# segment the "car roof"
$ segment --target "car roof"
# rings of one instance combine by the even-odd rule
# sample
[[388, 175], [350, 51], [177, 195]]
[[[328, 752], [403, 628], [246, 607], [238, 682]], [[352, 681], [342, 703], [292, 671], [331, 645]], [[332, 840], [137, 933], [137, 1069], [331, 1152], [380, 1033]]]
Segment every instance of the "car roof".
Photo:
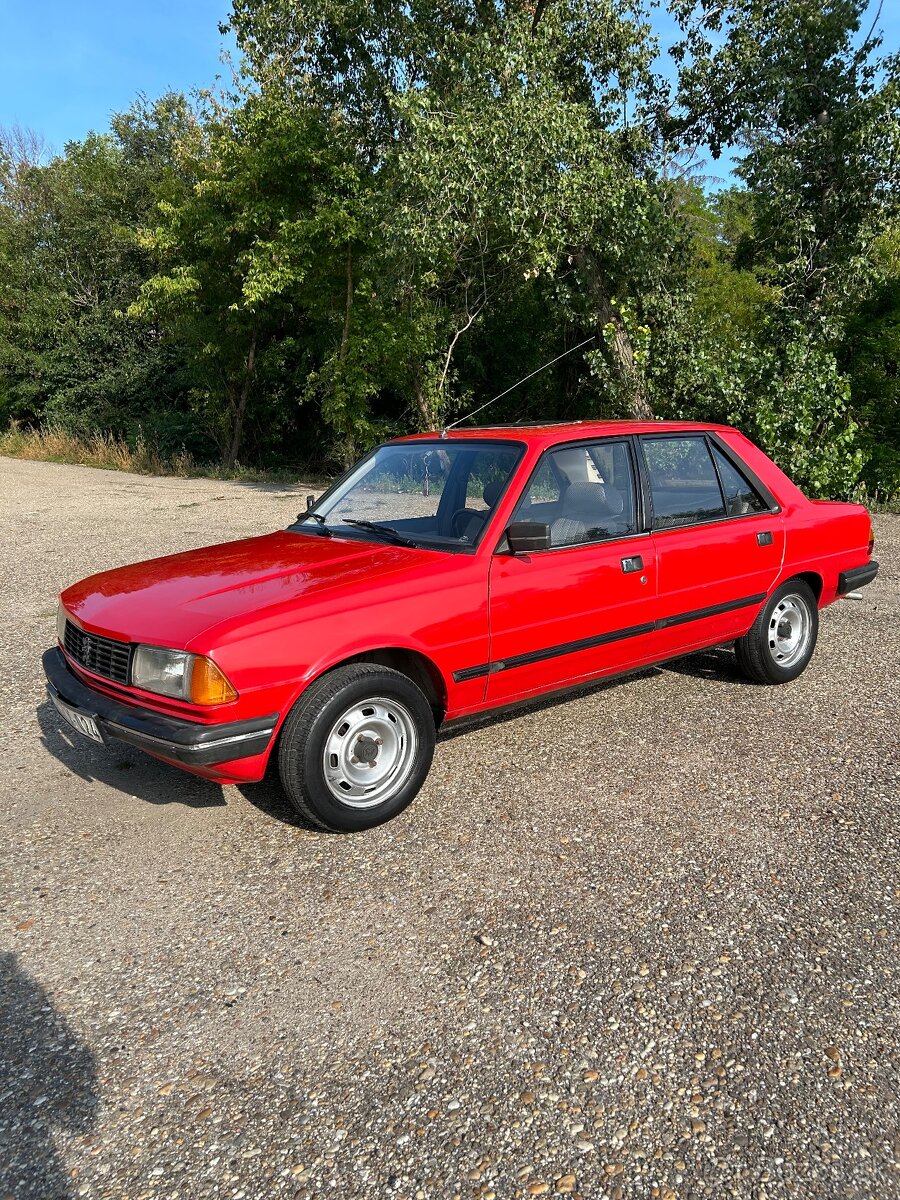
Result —
[[571, 422], [553, 422], [529, 424], [495, 425], [457, 427], [446, 432], [436, 431], [409, 435], [395, 440], [401, 441], [432, 440], [439, 438], [448, 442], [459, 440], [486, 439], [547, 444], [594, 438], [653, 433], [659, 434], [711, 430], [726, 430], [731, 427], [707, 422], [645, 420], [584, 420]]

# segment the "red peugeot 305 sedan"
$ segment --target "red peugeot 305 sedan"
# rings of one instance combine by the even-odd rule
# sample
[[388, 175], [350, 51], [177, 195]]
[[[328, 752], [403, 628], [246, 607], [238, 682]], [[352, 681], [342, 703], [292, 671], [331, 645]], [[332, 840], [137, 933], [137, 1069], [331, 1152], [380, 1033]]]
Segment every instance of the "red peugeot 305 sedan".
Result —
[[581, 422], [557, 425], [469, 428], [393, 440], [371, 452], [284, 530], [95, 574], [61, 593], [58, 640], [43, 658], [51, 699], [70, 726], [98, 742], [120, 739], [170, 763], [223, 783], [260, 781], [275, 754], [283, 785], [302, 817], [322, 828], [360, 831], [402, 811], [424, 785], [440, 724], [717, 645], [734, 643], [738, 662], [749, 678], [764, 684], [787, 683], [805, 670], [816, 645], [819, 610], [876, 578], [870, 515], [857, 504], [811, 501], [749, 440], [729, 427], [669, 422]]

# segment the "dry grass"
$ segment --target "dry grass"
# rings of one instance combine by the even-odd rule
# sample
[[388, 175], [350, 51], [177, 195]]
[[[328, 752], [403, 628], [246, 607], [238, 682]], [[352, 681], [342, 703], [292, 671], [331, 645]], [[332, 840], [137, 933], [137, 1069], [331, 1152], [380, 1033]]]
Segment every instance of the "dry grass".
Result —
[[[10, 428], [0, 433], [0, 455], [29, 460], [55, 462], [150, 475], [171, 475], [185, 477], [203, 477], [263, 482], [296, 482], [299, 473], [287, 469], [276, 471], [258, 471], [238, 465], [231, 469], [196, 462], [186, 450], [167, 456], [139, 438], [133, 446], [109, 434], [97, 433], [84, 437], [75, 435], [58, 426], [48, 426], [37, 429], [25, 429], [13, 423]], [[311, 473], [305, 472], [302, 478], [307, 479]]]
[[0, 434], [0, 454], [25, 459], [66, 463], [145, 474], [197, 475], [201, 472], [189, 454], [183, 453], [170, 457], [161, 456], [156, 449], [139, 440], [133, 447], [109, 434], [96, 433], [88, 437], [79, 437], [57, 426], [49, 426], [39, 429], [24, 429], [15, 425]]

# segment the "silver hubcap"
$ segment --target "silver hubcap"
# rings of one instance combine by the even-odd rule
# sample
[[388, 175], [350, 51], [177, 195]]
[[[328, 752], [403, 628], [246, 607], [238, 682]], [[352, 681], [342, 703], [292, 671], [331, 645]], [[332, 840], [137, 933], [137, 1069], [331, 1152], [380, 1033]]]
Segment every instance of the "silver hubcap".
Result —
[[801, 597], [794, 595], [787, 595], [780, 600], [773, 610], [769, 620], [768, 633], [768, 644], [771, 657], [781, 667], [791, 667], [801, 659], [807, 650], [811, 629], [810, 615], [806, 604]]
[[326, 739], [323, 757], [324, 779], [331, 793], [341, 803], [358, 808], [367, 808], [381, 803], [395, 795], [405, 785], [414, 765], [417, 742], [414, 720], [405, 706], [393, 699], [377, 697], [354, 704], [337, 719]]

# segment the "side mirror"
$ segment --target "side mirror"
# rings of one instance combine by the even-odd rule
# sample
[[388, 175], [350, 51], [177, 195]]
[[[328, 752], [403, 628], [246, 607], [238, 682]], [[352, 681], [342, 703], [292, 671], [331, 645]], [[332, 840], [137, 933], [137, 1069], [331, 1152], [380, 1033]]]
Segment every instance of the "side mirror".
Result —
[[551, 532], [550, 527], [547, 523], [528, 521], [514, 522], [507, 528], [506, 535], [509, 551], [513, 554], [526, 554], [541, 550], [549, 549], [551, 545]]
[[311, 511], [314, 506], [315, 502], [315, 495], [310, 494], [306, 496], [306, 510]]

